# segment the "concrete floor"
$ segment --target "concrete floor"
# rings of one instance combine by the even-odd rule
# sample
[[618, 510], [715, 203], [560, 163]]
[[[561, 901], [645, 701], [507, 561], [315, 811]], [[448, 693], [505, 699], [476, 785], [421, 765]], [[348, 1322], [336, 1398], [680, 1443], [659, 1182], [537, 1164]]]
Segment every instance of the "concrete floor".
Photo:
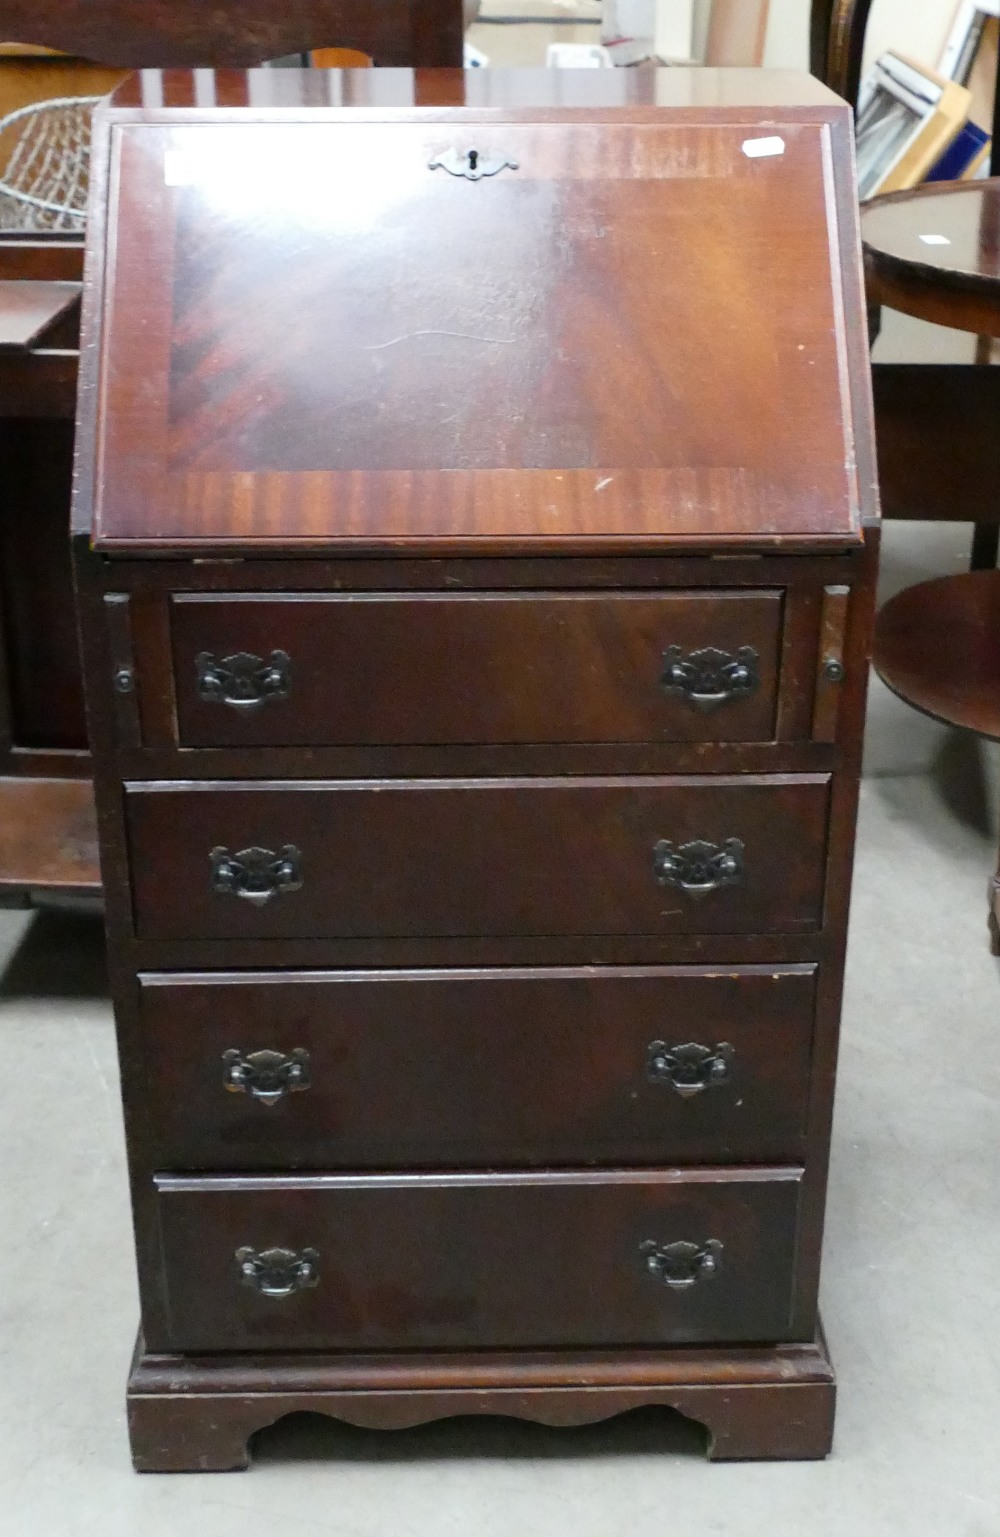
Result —
[[[1, 915], [0, 942], [7, 959], [0, 992], [0, 1528], [4, 1537], [169, 1537], [265, 1537], [282, 1530], [352, 1537], [528, 1537], [532, 1534], [650, 1537], [671, 1533], [853, 1537], [997, 1537], [1000, 1532], [1000, 1330], [1000, 1033], [997, 1029], [998, 967], [986, 946], [984, 890], [994, 851], [997, 774], [993, 752], [918, 717], [875, 685], [871, 704], [823, 1290], [825, 1322], [841, 1384], [836, 1450], [826, 1464], [707, 1465], [696, 1429], [653, 1410], [582, 1431], [558, 1432], [505, 1421], [460, 1421], [384, 1436], [309, 1420], [280, 1425], [263, 1434], [249, 1474], [139, 1477], [130, 1470], [123, 1412], [123, 1387], [137, 1315], [112, 1033], [97, 926], [77, 917]], [[968, 546], [967, 530], [894, 525], [887, 528], [884, 580], [887, 591], [929, 573], [962, 568]]]

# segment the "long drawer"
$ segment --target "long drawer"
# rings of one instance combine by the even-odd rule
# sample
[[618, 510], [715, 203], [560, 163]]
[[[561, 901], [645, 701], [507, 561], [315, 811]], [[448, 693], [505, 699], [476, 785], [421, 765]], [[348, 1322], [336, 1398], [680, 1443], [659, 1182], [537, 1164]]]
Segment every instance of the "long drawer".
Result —
[[132, 783], [126, 789], [136, 929], [145, 938], [439, 937], [802, 932], [822, 924], [829, 778], [816, 775], [795, 777], [368, 781]]
[[781, 591], [695, 591], [676, 592], [476, 594], [175, 594], [171, 616], [179, 742], [189, 746], [241, 745], [433, 744], [771, 740], [774, 734], [782, 605]]
[[511, 1166], [587, 1163], [793, 1162], [803, 1158], [814, 1009], [814, 967], [705, 969], [683, 967], [325, 973], [155, 974], [140, 977], [140, 1033], [158, 1163], [172, 1169], [231, 1170]]
[[460, 1348], [773, 1341], [789, 1338], [800, 1169], [752, 1169], [594, 1173], [361, 1175], [222, 1179], [163, 1176], [157, 1180], [169, 1337], [146, 1340], [153, 1350]]

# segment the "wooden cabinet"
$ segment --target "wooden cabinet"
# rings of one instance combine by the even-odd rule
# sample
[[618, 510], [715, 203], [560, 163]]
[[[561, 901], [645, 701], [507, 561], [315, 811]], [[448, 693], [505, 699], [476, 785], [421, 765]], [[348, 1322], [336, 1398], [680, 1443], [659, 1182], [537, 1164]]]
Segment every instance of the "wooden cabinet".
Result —
[[714, 1456], [823, 1456], [830, 1444], [834, 1390], [816, 1305], [876, 545], [870, 414], [847, 110], [808, 79], [671, 70], [552, 75], [217, 76], [211, 100], [182, 73], [127, 86], [98, 118], [96, 166], [115, 196], [90, 233], [75, 549], [139, 1258], [143, 1332], [128, 1392], [133, 1450], [139, 1468], [239, 1467], [252, 1430], [301, 1408], [386, 1427], [487, 1410], [578, 1424], [642, 1403], [670, 1404], [707, 1425]]

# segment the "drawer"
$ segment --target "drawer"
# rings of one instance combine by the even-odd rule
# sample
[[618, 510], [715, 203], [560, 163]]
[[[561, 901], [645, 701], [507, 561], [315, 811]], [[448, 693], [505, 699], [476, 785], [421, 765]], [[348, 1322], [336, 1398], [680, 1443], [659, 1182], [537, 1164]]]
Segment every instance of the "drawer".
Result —
[[789, 1334], [801, 1170], [750, 1169], [594, 1173], [361, 1175], [220, 1179], [161, 1176], [157, 1183], [170, 1337], [146, 1341], [153, 1350], [370, 1349], [639, 1345], [782, 1340]]
[[814, 967], [707, 969], [681, 967], [325, 973], [157, 974], [140, 977], [140, 1031], [158, 1163], [176, 1169], [212, 1170], [514, 1166], [572, 1163], [793, 1162], [803, 1158], [814, 1010]]
[[135, 783], [126, 787], [136, 926], [139, 936], [154, 939], [524, 936], [790, 932], [815, 929], [821, 924], [829, 779], [821, 775], [796, 777], [366, 781]]
[[174, 595], [171, 607], [179, 741], [185, 746], [256, 745], [478, 744], [770, 740], [774, 737], [782, 602], [780, 591], [696, 591], [692, 592], [369, 595]]

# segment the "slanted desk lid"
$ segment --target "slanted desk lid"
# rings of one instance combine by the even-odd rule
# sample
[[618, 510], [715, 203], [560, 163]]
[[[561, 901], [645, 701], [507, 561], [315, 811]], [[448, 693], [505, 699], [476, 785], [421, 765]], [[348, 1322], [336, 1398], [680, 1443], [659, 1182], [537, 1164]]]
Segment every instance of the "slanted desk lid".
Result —
[[[313, 110], [271, 118], [257, 110], [111, 115], [108, 216], [96, 399], [93, 530], [97, 546], [443, 551], [646, 549], [732, 542], [843, 545], [859, 538], [862, 508], [854, 457], [858, 417], [868, 437], [849, 154], [834, 175], [830, 128], [847, 131], [840, 108], [669, 111], [652, 106], [535, 112]], [[844, 275], [848, 280], [852, 338], [844, 325]]]

